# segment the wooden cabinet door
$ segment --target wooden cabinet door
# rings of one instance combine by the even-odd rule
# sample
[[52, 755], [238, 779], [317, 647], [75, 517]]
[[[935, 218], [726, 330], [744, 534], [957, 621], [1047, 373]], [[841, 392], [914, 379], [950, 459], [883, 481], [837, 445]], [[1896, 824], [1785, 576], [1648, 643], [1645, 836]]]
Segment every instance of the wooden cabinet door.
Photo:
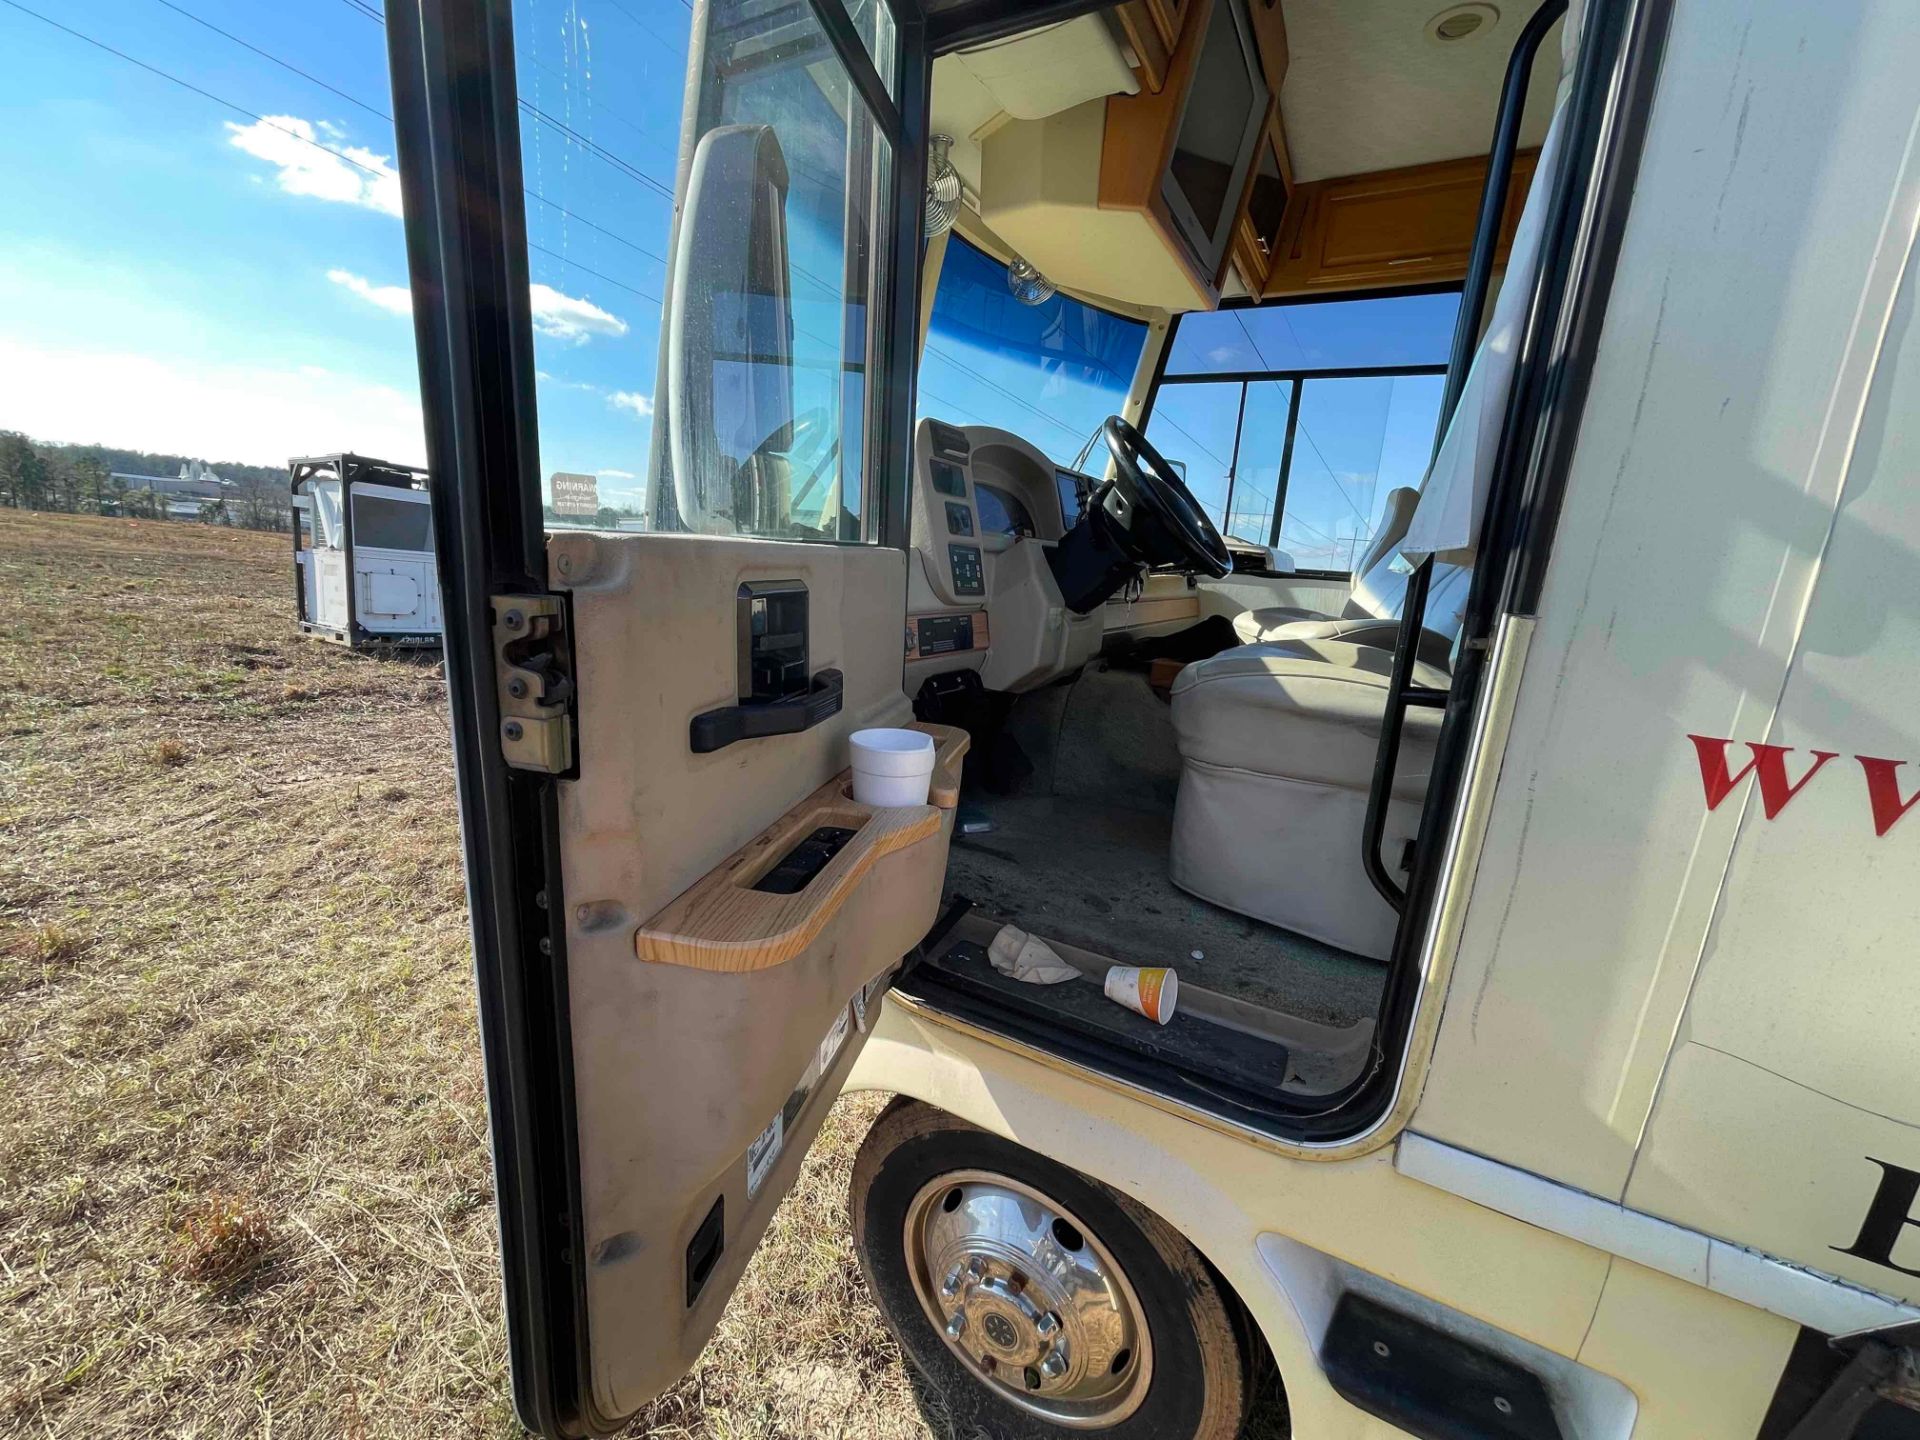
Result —
[[1232, 247], [1233, 261], [1250, 295], [1261, 296], [1284, 244], [1290, 203], [1295, 189], [1278, 103], [1273, 105], [1258, 144], [1255, 163], [1235, 228]]
[[1177, 44], [1192, 0], [1144, 0], [1166, 47], [1171, 51]]
[[[1485, 178], [1484, 156], [1302, 184], [1295, 193], [1284, 246], [1268, 274], [1266, 296], [1338, 289], [1359, 289], [1454, 280], [1464, 276]], [[1502, 223], [1499, 256], [1504, 258], [1537, 160], [1537, 151], [1518, 156]]]
[[1289, 65], [1290, 54], [1281, 0], [1245, 0], [1269, 88], [1277, 95], [1280, 91]]
[[1157, 95], [1165, 85], [1173, 44], [1163, 35], [1160, 25], [1149, 8], [1149, 0], [1128, 0], [1113, 12], [1126, 44], [1132, 50], [1141, 81], [1149, 93]]

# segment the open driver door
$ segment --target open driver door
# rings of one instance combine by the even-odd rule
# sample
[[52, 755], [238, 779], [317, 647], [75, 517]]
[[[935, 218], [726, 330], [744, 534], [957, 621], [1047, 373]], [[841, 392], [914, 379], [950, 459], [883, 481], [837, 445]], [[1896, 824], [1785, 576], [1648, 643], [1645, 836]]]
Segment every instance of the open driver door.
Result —
[[[609, 1431], [689, 1369], [711, 1333], [865, 1037], [867, 1007], [937, 917], [965, 735], [941, 731], [930, 805], [878, 810], [854, 803], [844, 779], [851, 730], [911, 721], [902, 680], [912, 356], [922, 144], [905, 126], [922, 116], [926, 66], [920, 31], [879, 4], [696, 0], [660, 347], [654, 396], [649, 530], [547, 529], [537, 408], [535, 280], [550, 298], [566, 277], [528, 237], [529, 178], [521, 159], [545, 113], [516, 92], [514, 19], [507, 0], [397, 0], [388, 7], [390, 54], [446, 627], [445, 652], [474, 944], [516, 1405], [526, 1425], [551, 1436]], [[568, 207], [613, 203], [610, 184], [569, 194]]]

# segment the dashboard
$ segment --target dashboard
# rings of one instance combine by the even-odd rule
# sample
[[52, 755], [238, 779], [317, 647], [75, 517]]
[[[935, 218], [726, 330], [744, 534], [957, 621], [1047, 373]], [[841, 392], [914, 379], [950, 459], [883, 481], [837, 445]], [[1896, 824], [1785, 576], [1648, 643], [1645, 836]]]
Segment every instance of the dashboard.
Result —
[[1066, 605], [1048, 558], [1081, 516], [1100, 483], [1097, 478], [1059, 466], [1017, 434], [985, 426], [957, 426], [925, 417], [915, 429], [903, 684], [912, 697], [930, 680], [959, 671], [975, 671], [986, 690], [1013, 693], [1035, 690], [1076, 672], [1096, 656], [1108, 634], [1171, 634], [1200, 620], [1200, 599], [1188, 575], [1152, 573], [1129, 599], [1115, 598], [1082, 616]]
[[982, 532], [1013, 537], [1037, 538], [1037, 532], [1030, 512], [1019, 496], [986, 482], [978, 482], [976, 486], [976, 500]]
[[930, 675], [963, 668], [978, 671], [986, 688], [1014, 692], [1037, 688], [1084, 665], [1097, 652], [1103, 631], [1101, 615], [1078, 616], [1065, 607], [1046, 556], [1080, 518], [1092, 480], [1061, 468], [1019, 435], [987, 426], [955, 426], [930, 417], [921, 421], [915, 434], [906, 677], [910, 695]]

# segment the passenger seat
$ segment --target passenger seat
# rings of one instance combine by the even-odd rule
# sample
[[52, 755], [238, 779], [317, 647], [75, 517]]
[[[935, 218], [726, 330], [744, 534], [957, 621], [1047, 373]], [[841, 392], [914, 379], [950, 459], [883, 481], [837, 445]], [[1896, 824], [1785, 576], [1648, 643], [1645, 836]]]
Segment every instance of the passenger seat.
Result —
[[1408, 529], [1420, 495], [1412, 487], [1400, 487], [1388, 492], [1382, 520], [1355, 568], [1353, 588], [1339, 616], [1298, 607], [1276, 606], [1244, 611], [1231, 622], [1242, 644], [1257, 644], [1294, 639], [1333, 639], [1392, 648], [1397, 627], [1397, 602], [1404, 589], [1404, 576], [1390, 568], [1399, 544]]
[[[1397, 917], [1365, 876], [1359, 846], [1393, 651], [1337, 640], [1303, 639], [1229, 649], [1183, 669], [1171, 687], [1171, 714], [1182, 767], [1173, 825], [1169, 874], [1177, 885], [1200, 898], [1373, 959], [1387, 959]], [[1417, 708], [1408, 712], [1381, 852], [1391, 866], [1415, 836], [1441, 717], [1437, 710]], [[1413, 681], [1443, 689], [1449, 677], [1440, 667], [1417, 661]]]

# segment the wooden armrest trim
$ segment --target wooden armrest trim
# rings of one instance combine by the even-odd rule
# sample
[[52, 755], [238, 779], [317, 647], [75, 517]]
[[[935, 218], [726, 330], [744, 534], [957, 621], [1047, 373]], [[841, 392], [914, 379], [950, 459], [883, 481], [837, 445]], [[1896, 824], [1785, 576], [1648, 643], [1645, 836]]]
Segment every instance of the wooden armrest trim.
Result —
[[[857, 890], [869, 870], [886, 854], [940, 835], [944, 824], [941, 811], [957, 805], [961, 760], [970, 742], [965, 730], [919, 723], [910, 727], [935, 736], [936, 760], [929, 805], [893, 808], [866, 806], [850, 799], [850, 772], [841, 772], [760, 833], [636, 930], [635, 949], [639, 960], [733, 973], [768, 969], [796, 958], [817, 938]], [[858, 832], [803, 890], [791, 895], [770, 894], [750, 888], [796, 843], [822, 825], [856, 827]]]
[[970, 734], [961, 728], [916, 721], [905, 727], [933, 736], [936, 746], [936, 759], [929, 792], [929, 803], [941, 809], [954, 809], [958, 803], [963, 758], [970, 748]]

